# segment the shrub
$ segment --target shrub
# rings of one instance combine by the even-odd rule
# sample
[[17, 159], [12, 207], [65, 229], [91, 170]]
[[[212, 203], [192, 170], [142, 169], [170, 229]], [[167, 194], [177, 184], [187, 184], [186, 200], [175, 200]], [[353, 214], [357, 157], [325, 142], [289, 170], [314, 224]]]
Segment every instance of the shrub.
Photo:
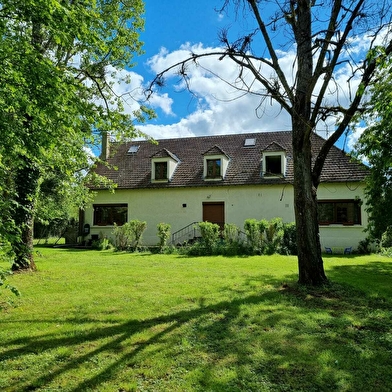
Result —
[[115, 248], [120, 251], [132, 249], [136, 251], [141, 244], [142, 235], [148, 225], [145, 221], [133, 220], [126, 223], [121, 226], [114, 225], [113, 233], [115, 237]]
[[357, 250], [359, 254], [366, 255], [367, 255], [371, 254], [371, 250], [372, 240], [368, 237], [359, 242]]
[[265, 231], [265, 240], [264, 238], [265, 243], [264, 252], [270, 255], [279, 252], [282, 245], [284, 233], [283, 228], [283, 222], [281, 218], [273, 218], [266, 224]]
[[[9, 242], [4, 239], [0, 237], [0, 261], [4, 262], [5, 261], [9, 262], [10, 264], [12, 263], [13, 255], [12, 248]], [[9, 275], [13, 275], [11, 271], [7, 271], [0, 268], [0, 290], [6, 289], [10, 291], [14, 294], [18, 296], [20, 295], [20, 293], [18, 289], [11, 285], [7, 283], [7, 278]], [[1, 290], [0, 293], [1, 295]], [[1, 302], [0, 305], [1, 307]]]
[[219, 240], [220, 232], [220, 228], [218, 224], [216, 224], [209, 222], [200, 222], [198, 225], [199, 227], [202, 239], [201, 244], [205, 249], [206, 254], [213, 254], [214, 249], [217, 245]]
[[158, 245], [161, 253], [166, 244], [167, 244], [167, 240], [171, 237], [170, 236], [171, 225], [166, 223], [159, 223], [157, 226], [159, 240], [159, 244]]
[[92, 242], [92, 249], [99, 250], [108, 250], [112, 248], [113, 246], [110, 240], [106, 237], [102, 236], [99, 240], [95, 241]]
[[260, 227], [259, 222], [255, 219], [247, 219], [244, 223], [244, 228], [247, 240], [247, 243], [250, 248], [251, 253], [257, 253], [261, 248], [261, 240], [262, 240], [260, 232]]
[[389, 257], [392, 257], [392, 226], [389, 226], [386, 231], [382, 234], [381, 241], [380, 245], [381, 253]]
[[282, 245], [280, 249], [280, 253], [282, 254], [291, 255], [297, 255], [297, 248], [296, 227], [295, 222], [290, 222], [292, 223], [287, 223], [283, 224], [283, 232], [284, 232], [282, 240]]

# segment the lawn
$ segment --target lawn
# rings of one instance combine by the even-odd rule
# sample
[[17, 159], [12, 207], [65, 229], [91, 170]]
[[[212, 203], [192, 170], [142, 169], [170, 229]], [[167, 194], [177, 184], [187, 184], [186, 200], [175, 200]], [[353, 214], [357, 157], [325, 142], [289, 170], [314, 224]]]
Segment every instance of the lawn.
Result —
[[296, 285], [296, 258], [282, 256], [226, 257], [206, 257], [192, 258], [176, 255], [133, 254], [65, 249], [37, 248], [38, 273], [13, 275], [8, 281], [21, 291], [22, 296], [6, 306], [8, 293], [0, 291], [0, 391], [7, 391], [225, 391], [392, 391], [392, 260], [375, 255], [367, 256], [325, 257], [326, 272], [332, 283], [328, 289], [304, 290]]

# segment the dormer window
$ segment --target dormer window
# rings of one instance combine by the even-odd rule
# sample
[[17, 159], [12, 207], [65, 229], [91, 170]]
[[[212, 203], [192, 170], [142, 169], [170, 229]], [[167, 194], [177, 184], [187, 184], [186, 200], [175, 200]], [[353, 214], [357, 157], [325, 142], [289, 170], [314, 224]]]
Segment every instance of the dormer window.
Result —
[[151, 182], [166, 182], [170, 181], [174, 173], [176, 168], [180, 161], [176, 156], [167, 150], [163, 149], [152, 156], [151, 161]]
[[168, 179], [167, 170], [167, 161], [163, 161], [165, 162], [154, 162], [155, 168], [155, 180], [166, 180]]
[[286, 172], [286, 153], [284, 149], [280, 145], [276, 143], [271, 143], [262, 153], [262, 176], [265, 178], [273, 178], [284, 177]]
[[203, 176], [204, 180], [209, 181], [216, 181], [223, 180], [225, 176], [228, 166], [230, 160], [226, 153], [223, 152], [218, 146], [214, 146], [203, 154], [204, 158], [204, 163]]
[[221, 159], [219, 158], [215, 158], [217, 159], [208, 159], [206, 160], [207, 168], [207, 173], [206, 178], [221, 178]]

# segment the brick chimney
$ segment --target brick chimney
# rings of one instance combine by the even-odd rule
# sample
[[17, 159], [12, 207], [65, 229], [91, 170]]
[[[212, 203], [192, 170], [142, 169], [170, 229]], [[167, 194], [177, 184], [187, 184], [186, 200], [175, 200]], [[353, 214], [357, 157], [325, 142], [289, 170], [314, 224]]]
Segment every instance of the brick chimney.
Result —
[[107, 160], [109, 158], [110, 150], [110, 139], [109, 141], [110, 136], [108, 132], [107, 131], [103, 131], [101, 135], [102, 135], [101, 152], [100, 158], [103, 160]]

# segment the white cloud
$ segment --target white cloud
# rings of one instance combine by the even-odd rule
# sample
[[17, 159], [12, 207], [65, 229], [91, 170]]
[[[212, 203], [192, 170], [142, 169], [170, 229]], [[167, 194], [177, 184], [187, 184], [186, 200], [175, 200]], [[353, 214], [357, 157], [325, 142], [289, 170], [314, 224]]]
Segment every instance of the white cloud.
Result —
[[[215, 47], [204, 47], [201, 43], [192, 45], [187, 42], [177, 50], [169, 52], [164, 47], [145, 64], [155, 75], [171, 67], [175, 64], [180, 64], [166, 74], [166, 85], [160, 90], [155, 91], [150, 100], [150, 105], [158, 111], [161, 116], [154, 123], [143, 125], [139, 127], [143, 132], [155, 138], [165, 138], [186, 136], [288, 130], [292, 128], [289, 115], [271, 98], [262, 96], [263, 89], [260, 83], [254, 83], [252, 76], [242, 72], [240, 80], [240, 70], [229, 58], [218, 61], [219, 55], [199, 58], [196, 65], [192, 63], [182, 70], [186, 73], [186, 83], [178, 73], [181, 62], [190, 57], [191, 52], [197, 54], [221, 52], [223, 48]], [[353, 70], [348, 63], [343, 63], [335, 74], [335, 82], [330, 84], [324, 101], [330, 105], [346, 106], [351, 100], [358, 86], [360, 73], [352, 77]], [[291, 87], [295, 83], [296, 61], [295, 51], [291, 49], [287, 51], [280, 50], [277, 52], [281, 66]], [[350, 56], [364, 53], [370, 43], [369, 38], [353, 40], [349, 46]], [[323, 122], [319, 121], [318, 129], [323, 136], [333, 131], [337, 118], [330, 118]], [[238, 90], [237, 87], [244, 87], [243, 80], [259, 95], [247, 94]], [[133, 86], [136, 90], [146, 85], [143, 77], [132, 74], [132, 78], [139, 87]], [[264, 65], [260, 65], [261, 72], [269, 79], [275, 72]], [[315, 98], [323, 82], [320, 78], [315, 90]], [[186, 90], [189, 86], [192, 95]], [[224, 81], [231, 81], [231, 85]]]

